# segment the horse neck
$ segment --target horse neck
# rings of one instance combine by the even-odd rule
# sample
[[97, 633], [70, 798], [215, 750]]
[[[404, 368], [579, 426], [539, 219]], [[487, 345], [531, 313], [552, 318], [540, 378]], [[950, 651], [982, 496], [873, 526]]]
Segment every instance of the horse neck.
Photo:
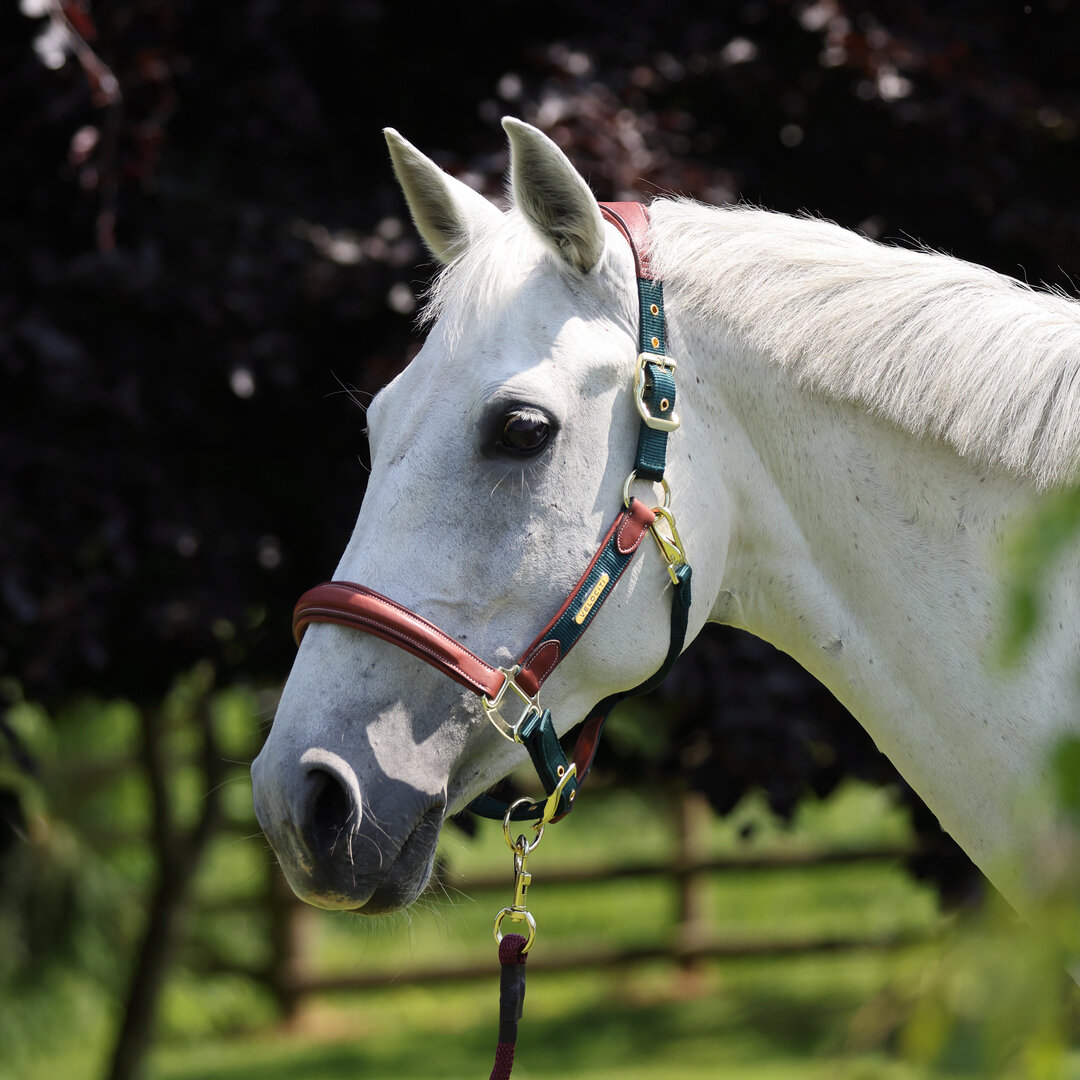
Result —
[[[681, 344], [698, 366], [695, 394], [711, 387], [712, 399], [682, 409], [689, 431], [698, 423], [711, 452], [702, 456], [690, 486], [714, 490], [712, 500], [735, 524], [713, 578], [713, 619], [745, 628], [791, 654], [846, 705], [968, 852], [1014, 902], [1023, 904], [1021, 849], [1032, 846], [1031, 821], [1046, 819], [1047, 808], [1024, 807], [1019, 826], [1014, 804], [1038, 791], [1055, 738], [1070, 725], [1077, 631], [1048, 634], [1020, 665], [1004, 670], [997, 653], [1005, 604], [1001, 543], [1015, 517], [1030, 506], [1035, 492], [1016, 479], [988, 473], [939, 444], [920, 440], [848, 404], [822, 399], [793, 384], [776, 364], [698, 327]], [[699, 525], [705, 545], [726, 534], [724, 520]], [[1075, 628], [1077, 616], [1062, 609], [1054, 620]]]

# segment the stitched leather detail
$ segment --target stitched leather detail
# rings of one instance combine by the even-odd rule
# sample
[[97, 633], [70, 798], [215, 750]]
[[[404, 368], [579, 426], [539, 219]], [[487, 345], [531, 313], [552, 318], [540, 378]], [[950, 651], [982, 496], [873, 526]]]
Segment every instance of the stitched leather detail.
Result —
[[494, 696], [503, 684], [504, 676], [430, 622], [393, 601], [363, 586], [349, 582], [328, 582], [315, 587], [302, 596], [294, 611], [294, 635], [298, 644], [310, 622], [328, 622], [368, 632], [402, 648], [430, 664], [476, 694]]
[[549, 639], [532, 648], [523, 661], [516, 680], [528, 694], [535, 695], [543, 682], [559, 662], [561, 658], [561, 646], [557, 640]]
[[624, 556], [633, 554], [641, 542], [648, 528], [656, 520], [656, 514], [641, 501], [635, 498], [631, 502], [629, 513], [620, 524], [615, 537], [616, 547], [619, 553]]

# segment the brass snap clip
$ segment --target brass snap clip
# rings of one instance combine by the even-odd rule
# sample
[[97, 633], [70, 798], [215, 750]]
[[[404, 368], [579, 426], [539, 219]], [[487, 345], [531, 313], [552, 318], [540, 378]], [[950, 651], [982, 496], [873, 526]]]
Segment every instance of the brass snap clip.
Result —
[[673, 513], [666, 507], [654, 507], [656, 518], [649, 528], [667, 566], [668, 572], [673, 584], [679, 585], [677, 570], [687, 562], [685, 548], [678, 532]]
[[572, 762], [564, 772], [556, 788], [546, 799], [541, 817], [533, 826], [535, 835], [531, 841], [523, 834], [519, 834], [515, 841], [511, 836], [512, 815], [521, 806], [532, 806], [534, 801], [529, 798], [518, 799], [508, 808], [503, 821], [503, 831], [504, 839], [514, 855], [514, 897], [511, 905], [500, 910], [495, 919], [493, 929], [496, 942], [501, 944], [504, 935], [503, 924], [508, 920], [512, 923], [524, 924], [528, 929], [525, 945], [521, 949], [523, 956], [531, 947], [536, 937], [536, 921], [527, 907], [527, 892], [533, 876], [526, 869], [527, 858], [541, 841], [546, 825], [552, 821], [557, 812], [566, 785], [576, 774], [576, 765]]

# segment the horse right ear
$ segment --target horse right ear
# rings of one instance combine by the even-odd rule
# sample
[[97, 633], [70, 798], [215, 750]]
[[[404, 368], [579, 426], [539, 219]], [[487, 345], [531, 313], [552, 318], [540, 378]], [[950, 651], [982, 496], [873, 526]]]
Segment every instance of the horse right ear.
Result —
[[392, 128], [385, 128], [384, 133], [388, 146], [395, 175], [406, 199], [412, 218], [421, 237], [436, 259], [443, 264], [449, 263], [465, 249], [471, 237], [484, 222], [501, 218], [501, 212], [479, 193], [442, 170]]

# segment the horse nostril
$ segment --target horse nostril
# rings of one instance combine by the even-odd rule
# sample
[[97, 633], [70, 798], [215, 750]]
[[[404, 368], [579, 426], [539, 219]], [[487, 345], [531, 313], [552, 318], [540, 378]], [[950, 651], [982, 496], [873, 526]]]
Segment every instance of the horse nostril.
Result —
[[361, 816], [361, 798], [355, 773], [344, 760], [328, 751], [310, 750], [303, 757], [301, 762], [307, 766], [306, 789], [303, 819], [301, 825], [304, 839], [312, 855], [318, 860], [329, 860], [341, 845], [347, 850], [350, 840], [359, 828]]
[[314, 787], [314, 792], [309, 801], [309, 814], [306, 831], [309, 848], [317, 858], [325, 858], [332, 854], [344, 835], [353, 831], [358, 823], [353, 821], [354, 812], [349, 796], [337, 778], [317, 768], [309, 773], [309, 784]]

